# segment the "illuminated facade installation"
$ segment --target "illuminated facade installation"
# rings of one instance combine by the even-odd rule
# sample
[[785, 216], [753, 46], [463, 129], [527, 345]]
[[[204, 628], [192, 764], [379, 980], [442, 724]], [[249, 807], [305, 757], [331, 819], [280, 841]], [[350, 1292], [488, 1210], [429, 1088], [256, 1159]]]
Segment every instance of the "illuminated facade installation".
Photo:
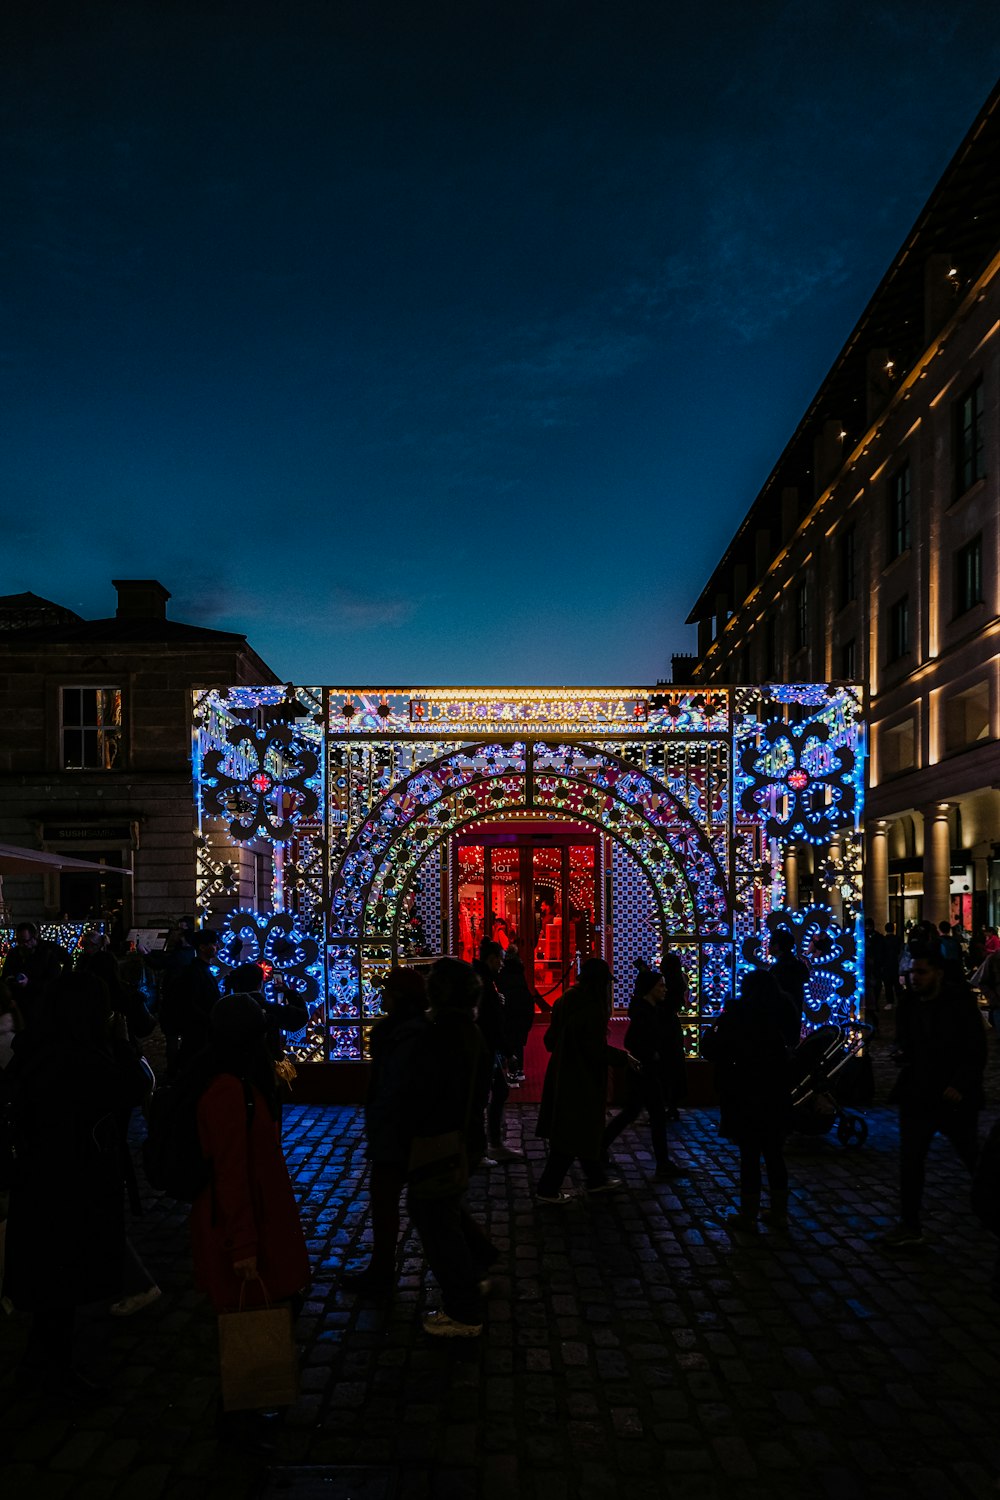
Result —
[[[740, 973], [765, 956], [768, 931], [783, 925], [794, 932], [813, 969], [808, 1003], [816, 1016], [855, 1017], [858, 994], [864, 746], [860, 687], [821, 684], [699, 689], [343, 689], [294, 687], [218, 688], [193, 694], [199, 914], [222, 932], [225, 964], [264, 959], [272, 975], [309, 1001], [311, 1024], [294, 1042], [300, 1059], [337, 1061], [363, 1058], [368, 1028], [380, 1012], [378, 980], [392, 964], [423, 954], [471, 954], [482, 935], [517, 940], [542, 1005], [570, 981], [581, 958], [603, 955], [616, 970], [615, 1004], [628, 1004], [635, 959], [656, 963], [666, 944], [680, 955], [691, 985], [685, 1025], [689, 1054], [696, 1057], [701, 1026], [718, 1013]], [[800, 909], [786, 899], [795, 887], [787, 850], [814, 844], [824, 871], [824, 898]]]

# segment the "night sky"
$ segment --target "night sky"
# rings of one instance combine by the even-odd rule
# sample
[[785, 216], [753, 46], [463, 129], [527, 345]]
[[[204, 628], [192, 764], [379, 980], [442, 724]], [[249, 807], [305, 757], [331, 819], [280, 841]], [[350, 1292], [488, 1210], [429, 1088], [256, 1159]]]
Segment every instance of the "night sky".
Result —
[[643, 683], [668, 674], [670, 652], [693, 649], [687, 611], [1000, 72], [996, 0], [677, 4], [664, 0], [499, 0], [495, 3], [197, 0], [4, 0], [0, 42], [2, 319], [0, 326], [1, 593], [31, 590], [94, 617], [114, 613], [113, 577], [156, 577], [172, 592], [171, 617], [242, 632], [281, 676], [303, 682]]

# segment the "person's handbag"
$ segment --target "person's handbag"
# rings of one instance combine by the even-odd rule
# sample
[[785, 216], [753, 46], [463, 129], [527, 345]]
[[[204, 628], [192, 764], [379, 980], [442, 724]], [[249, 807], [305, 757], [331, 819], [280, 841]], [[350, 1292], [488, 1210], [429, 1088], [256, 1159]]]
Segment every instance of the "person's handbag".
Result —
[[291, 1310], [286, 1304], [247, 1310], [242, 1306], [247, 1283], [243, 1283], [239, 1311], [218, 1315], [219, 1348], [222, 1404], [225, 1411], [283, 1407], [295, 1401], [299, 1390], [298, 1356], [293, 1337]]
[[460, 1194], [468, 1186], [469, 1175], [468, 1162], [463, 1131], [454, 1130], [431, 1136], [417, 1136], [412, 1139], [408, 1164], [407, 1179], [409, 1192], [420, 1200], [437, 1200]]

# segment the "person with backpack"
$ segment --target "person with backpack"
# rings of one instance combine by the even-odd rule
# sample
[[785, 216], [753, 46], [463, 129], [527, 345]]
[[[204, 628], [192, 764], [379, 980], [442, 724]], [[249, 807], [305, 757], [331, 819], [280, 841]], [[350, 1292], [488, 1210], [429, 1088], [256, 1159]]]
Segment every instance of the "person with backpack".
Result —
[[[715, 1064], [717, 1089], [720, 1101], [720, 1134], [736, 1142], [739, 1152], [739, 1209], [727, 1217], [732, 1229], [756, 1234], [760, 1217], [773, 1228], [786, 1229], [789, 1192], [783, 1145], [791, 1124], [791, 1074], [788, 1060], [801, 1034], [799, 1005], [780, 985], [773, 969], [753, 969], [743, 975], [738, 994], [728, 999], [716, 1026], [702, 1037], [702, 1055]], [[767, 1174], [770, 1207], [761, 1214], [761, 1157]]]

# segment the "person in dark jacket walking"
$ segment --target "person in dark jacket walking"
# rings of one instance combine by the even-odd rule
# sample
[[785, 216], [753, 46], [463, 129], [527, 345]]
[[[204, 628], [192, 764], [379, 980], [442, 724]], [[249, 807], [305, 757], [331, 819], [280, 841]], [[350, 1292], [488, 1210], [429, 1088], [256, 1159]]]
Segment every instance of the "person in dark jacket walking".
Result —
[[504, 997], [498, 983], [503, 960], [503, 950], [499, 943], [484, 939], [481, 944], [479, 961], [473, 966], [481, 985], [481, 997], [478, 1010], [478, 1025], [491, 1060], [491, 1081], [486, 1114], [488, 1143], [488, 1153], [484, 1160], [487, 1164], [523, 1159], [523, 1152], [507, 1145], [504, 1139], [504, 1108], [510, 1093], [506, 1070], [511, 1043], [509, 1026]]
[[913, 947], [908, 987], [901, 993], [897, 1015], [897, 1054], [902, 1067], [889, 1100], [898, 1104], [900, 1128], [900, 1223], [881, 1240], [888, 1250], [910, 1250], [925, 1244], [920, 1219], [926, 1155], [936, 1132], [948, 1137], [968, 1171], [973, 1172], [978, 1154], [978, 1114], [983, 1104], [983, 1076], [987, 1055], [986, 1035], [975, 998], [966, 982], [946, 976], [946, 961], [937, 947]]
[[[490, 1084], [491, 1060], [475, 1020], [481, 989], [478, 977], [469, 965], [452, 958], [441, 958], [431, 968], [428, 981], [431, 1023], [406, 1052], [412, 1092], [399, 1091], [396, 1116], [401, 1129], [408, 1129], [410, 1165], [407, 1208], [441, 1292], [443, 1307], [423, 1318], [423, 1329], [434, 1337], [476, 1337], [483, 1331], [485, 1275], [498, 1253], [480, 1226], [474, 1221], [463, 1203], [464, 1181], [479, 1162], [485, 1149], [483, 1117]], [[414, 1145], [452, 1134], [461, 1138], [461, 1157], [454, 1180], [442, 1188], [431, 1187], [413, 1165]]]
[[[774, 1228], [787, 1228], [788, 1177], [783, 1150], [791, 1119], [791, 1078], [788, 1059], [799, 1038], [800, 1016], [796, 1002], [780, 987], [772, 970], [755, 969], [744, 974], [738, 994], [728, 1001], [714, 1029], [702, 1038], [702, 1055], [715, 1063], [717, 1088], [720, 1100], [720, 1133], [738, 1144], [740, 1169], [739, 1209], [727, 1219], [733, 1229], [757, 1233], [759, 1216]], [[761, 1216], [761, 1157], [767, 1174], [770, 1206]]]
[[664, 1033], [661, 1044], [661, 1068], [668, 1121], [680, 1120], [679, 1104], [686, 1098], [686, 1065], [684, 1031], [681, 1015], [688, 1003], [689, 985], [680, 955], [667, 946], [659, 966], [665, 985], [662, 1016]]
[[523, 1082], [525, 1049], [534, 1022], [535, 1000], [528, 984], [517, 941], [512, 938], [507, 947], [497, 982], [503, 996], [510, 1043], [510, 1061], [512, 1074], [516, 1082]]
[[370, 1260], [364, 1268], [341, 1275], [341, 1285], [350, 1290], [377, 1297], [388, 1295], [396, 1286], [396, 1255], [400, 1226], [400, 1199], [406, 1182], [411, 1124], [399, 1104], [411, 1082], [414, 1065], [413, 1051], [429, 1024], [427, 985], [417, 970], [395, 967], [386, 976], [382, 986], [384, 1018], [374, 1026], [370, 1039], [371, 1068], [365, 1110], [365, 1125], [368, 1148], [372, 1238]]
[[662, 1181], [685, 1176], [687, 1172], [670, 1160], [667, 1135], [667, 1097], [673, 1080], [674, 1058], [673, 1016], [667, 1008], [666, 981], [661, 973], [646, 968], [638, 974], [629, 1013], [630, 1023], [625, 1035], [625, 1051], [640, 1065], [626, 1074], [626, 1105], [606, 1126], [602, 1141], [602, 1159], [622, 1132], [636, 1121], [643, 1110], [647, 1111], [656, 1165], [656, 1179]]
[[583, 962], [578, 982], [555, 1002], [544, 1042], [550, 1056], [544, 1080], [536, 1133], [549, 1141], [549, 1155], [535, 1193], [539, 1203], [562, 1203], [570, 1197], [561, 1186], [574, 1159], [581, 1162], [588, 1192], [596, 1193], [621, 1187], [621, 1178], [608, 1175], [601, 1159], [607, 1096], [608, 1066], [627, 1066], [627, 1053], [608, 1044], [607, 1033], [612, 1001], [612, 976], [608, 963], [594, 957]]

